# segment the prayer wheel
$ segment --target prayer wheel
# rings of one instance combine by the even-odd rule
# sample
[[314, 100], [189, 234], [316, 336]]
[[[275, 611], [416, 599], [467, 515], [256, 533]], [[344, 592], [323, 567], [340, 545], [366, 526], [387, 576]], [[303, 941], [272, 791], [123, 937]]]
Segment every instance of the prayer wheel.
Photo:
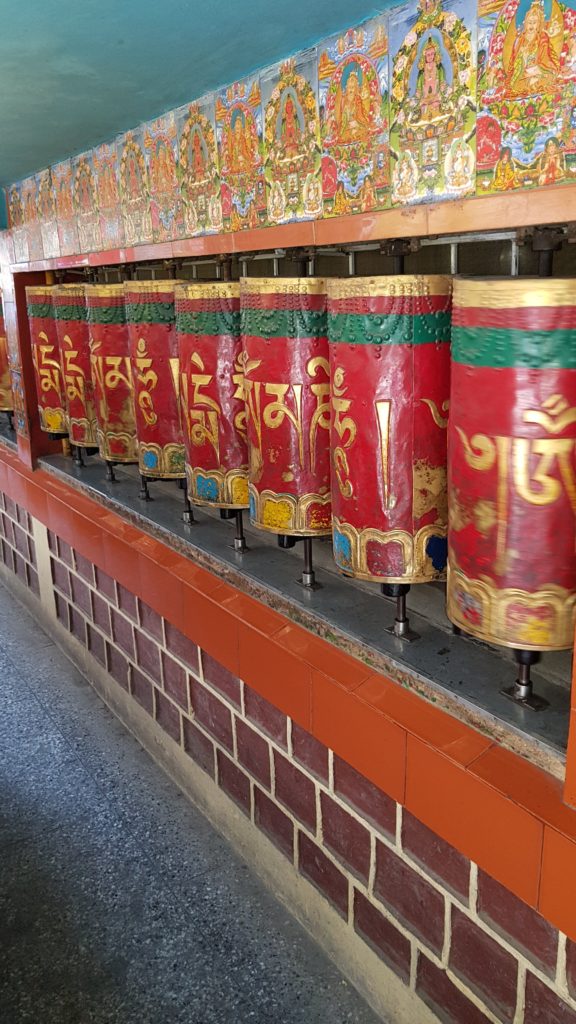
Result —
[[250, 519], [258, 528], [286, 537], [312, 538], [331, 534], [329, 429], [330, 425], [330, 399], [326, 280], [311, 278], [241, 279], [242, 330], [245, 362], [245, 386], [248, 423]]
[[130, 354], [134, 391], [139, 467], [142, 480], [141, 497], [148, 498], [147, 479], [185, 479], [185, 451], [179, 397], [179, 357], [175, 321], [175, 280], [160, 281], [125, 281], [124, 291], [130, 346]]
[[238, 512], [248, 507], [248, 466], [242, 347], [240, 331], [240, 290], [238, 282], [221, 282], [180, 285], [176, 290], [176, 320], [181, 370], [181, 398], [186, 450], [186, 468], [189, 497], [194, 504]]
[[9, 413], [13, 413], [14, 405], [13, 400], [6, 333], [4, 319], [2, 301], [0, 292], [0, 411]]
[[98, 442], [101, 456], [106, 460], [109, 479], [113, 479], [112, 466], [117, 463], [136, 463], [138, 458], [133, 387], [130, 360], [130, 345], [125, 313], [124, 288], [123, 284], [85, 285], [87, 302], [92, 374], [95, 392]]
[[[575, 541], [576, 483], [574, 455], [576, 439], [576, 365], [574, 343], [576, 328], [576, 280], [498, 278], [485, 280], [455, 279], [452, 342], [452, 386], [449, 440], [449, 547], [448, 614], [451, 621], [473, 637], [515, 649], [520, 666], [530, 665], [530, 651], [559, 650], [573, 646], [576, 593], [576, 556]], [[524, 688], [524, 697], [531, 698], [529, 685]]]
[[340, 570], [348, 576], [388, 585], [387, 594], [401, 600], [396, 633], [410, 639], [404, 601], [408, 585], [443, 579], [446, 565], [447, 503], [446, 475], [448, 410], [450, 379], [450, 319], [451, 279], [443, 276], [393, 275], [384, 277], [329, 280], [328, 293], [332, 418], [331, 433], [334, 558]]
[[[54, 311], [64, 384], [70, 441], [77, 449], [85, 448], [92, 449], [98, 446], [95, 396], [91, 370], [89, 336], [85, 290], [84, 284], [72, 283], [53, 287]], [[80, 454], [76, 461], [82, 460]]]
[[52, 286], [27, 286], [26, 294], [32, 353], [35, 373], [40, 423], [41, 429], [53, 435], [63, 437], [67, 436], [68, 430], [64, 383], [57, 335]]

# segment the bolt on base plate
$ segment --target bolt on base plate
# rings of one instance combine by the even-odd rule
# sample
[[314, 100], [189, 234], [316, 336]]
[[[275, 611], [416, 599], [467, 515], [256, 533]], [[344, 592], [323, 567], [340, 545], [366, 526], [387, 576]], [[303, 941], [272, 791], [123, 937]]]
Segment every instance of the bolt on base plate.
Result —
[[531, 692], [531, 689], [522, 685], [517, 681], [511, 686], [500, 690], [500, 693], [513, 702], [530, 710], [538, 712], [543, 710], [549, 706], [549, 702], [545, 699]]

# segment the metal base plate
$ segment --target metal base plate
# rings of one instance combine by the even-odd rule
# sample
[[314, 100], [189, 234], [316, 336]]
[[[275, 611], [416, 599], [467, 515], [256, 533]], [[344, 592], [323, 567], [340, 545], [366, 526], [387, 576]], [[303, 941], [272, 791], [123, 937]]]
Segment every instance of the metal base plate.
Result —
[[405, 627], [403, 632], [397, 631], [397, 627], [394, 623], [392, 626], [385, 629], [385, 632], [404, 642], [409, 643], [413, 642], [421, 638], [419, 634], [412, 630], [411, 630], [409, 626]]
[[541, 711], [549, 706], [549, 702], [543, 698], [535, 694], [525, 697], [518, 696], [516, 687], [513, 685], [509, 687], [501, 689], [500, 693], [519, 706], [524, 707], [533, 711]]

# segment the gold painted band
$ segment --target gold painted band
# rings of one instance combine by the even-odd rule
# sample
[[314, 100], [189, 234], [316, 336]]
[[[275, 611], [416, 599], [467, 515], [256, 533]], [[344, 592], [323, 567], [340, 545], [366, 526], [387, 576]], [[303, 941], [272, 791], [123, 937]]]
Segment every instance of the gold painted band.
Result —
[[576, 279], [560, 278], [543, 279], [542, 278], [499, 278], [477, 279], [456, 278], [454, 282], [453, 307], [491, 308], [510, 308], [576, 306]]

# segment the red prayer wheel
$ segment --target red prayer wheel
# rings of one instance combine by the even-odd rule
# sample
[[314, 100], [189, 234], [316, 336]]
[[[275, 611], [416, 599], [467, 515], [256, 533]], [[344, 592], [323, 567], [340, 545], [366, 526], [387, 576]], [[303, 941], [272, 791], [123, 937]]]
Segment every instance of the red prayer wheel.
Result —
[[125, 313], [124, 288], [123, 284], [85, 285], [87, 303], [92, 374], [95, 392], [98, 441], [101, 456], [107, 461], [113, 463], [134, 463], [138, 461], [133, 389], [130, 359], [130, 345]]
[[12, 391], [7, 342], [1, 297], [0, 293], [0, 411], [7, 412], [12, 412], [14, 407]]
[[54, 310], [64, 384], [70, 441], [74, 446], [92, 448], [98, 445], [95, 399], [91, 370], [89, 336], [85, 290], [84, 284], [73, 283], [56, 286], [53, 291]]
[[53, 301], [53, 288], [47, 285], [42, 286], [28, 286], [26, 290], [27, 308], [35, 373], [40, 423], [42, 430], [57, 434], [66, 434], [68, 430], [63, 373], [62, 372]]
[[260, 279], [242, 278], [241, 284], [242, 328], [245, 364], [245, 384], [248, 425], [250, 512], [251, 521], [260, 528], [280, 535], [308, 537], [331, 534], [329, 429], [330, 425], [329, 370], [326, 281], [318, 278], [282, 278]]
[[200, 505], [239, 510], [248, 507], [248, 466], [242, 347], [240, 331], [240, 285], [232, 282], [179, 285], [176, 291], [176, 316], [181, 368], [181, 398], [185, 433], [188, 492], [191, 501]]
[[576, 280], [515, 278], [482, 280], [456, 279], [454, 291], [452, 357], [452, 387], [449, 438], [449, 543], [448, 616], [467, 633], [481, 639], [525, 651], [566, 649], [573, 645], [576, 593], [576, 480], [575, 457], [576, 433]]
[[351, 577], [387, 584], [423, 583], [443, 578], [446, 563], [447, 501], [446, 478], [447, 450], [447, 416], [450, 380], [450, 312], [451, 278], [441, 276], [407, 275], [329, 280], [328, 291], [332, 416], [331, 433], [334, 558], [340, 570]]
[[175, 324], [175, 280], [160, 281], [132, 281], [124, 283], [124, 291], [130, 346], [130, 354], [134, 392], [139, 465], [140, 473], [147, 478], [176, 479], [185, 477], [185, 451], [179, 399], [179, 386], [180, 380], [178, 342]]

